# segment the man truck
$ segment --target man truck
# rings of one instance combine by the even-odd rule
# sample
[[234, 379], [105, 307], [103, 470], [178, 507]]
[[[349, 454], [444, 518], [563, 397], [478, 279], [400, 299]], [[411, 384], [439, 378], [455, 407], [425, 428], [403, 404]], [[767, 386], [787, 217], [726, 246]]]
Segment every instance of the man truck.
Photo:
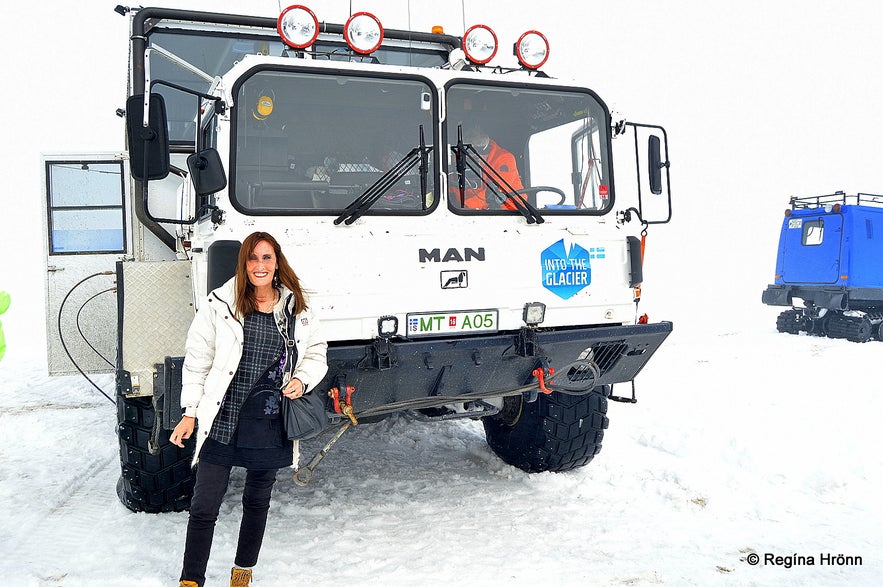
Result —
[[[126, 151], [85, 157], [48, 157], [45, 162], [51, 372], [114, 373], [121, 459], [120, 500], [133, 511], [160, 512], [187, 509], [192, 489], [191, 448], [180, 449], [167, 441], [180, 416], [181, 371], [187, 328], [207, 293], [233, 276], [240, 242], [255, 229], [275, 235], [307, 290], [328, 341], [328, 375], [312, 392], [327, 395], [328, 443], [311, 459], [303, 458], [295, 477], [303, 483], [332, 443], [348, 428], [398, 416], [426, 422], [466, 418], [482, 421], [489, 445], [505, 462], [529, 472], [564, 471], [588, 464], [602, 447], [609, 399], [634, 401], [634, 380], [672, 330], [671, 322], [652, 322], [638, 312], [646, 230], [671, 218], [667, 137], [662, 126], [615, 120], [603, 99], [586, 86], [546, 74], [549, 40], [535, 29], [510, 40], [518, 65], [496, 65], [498, 35], [486, 25], [473, 25], [461, 35], [386, 29], [375, 15], [359, 11], [342, 24], [324, 23], [309, 7], [294, 4], [275, 18], [156, 8], [116, 8], [131, 21], [128, 97], [125, 107]], [[477, 122], [496, 144], [513, 154], [516, 168], [503, 176], [463, 134]], [[613, 141], [618, 136], [630, 168], [620, 196], [614, 183]], [[467, 192], [480, 187], [486, 194], [486, 208], [466, 207]], [[632, 384], [631, 397], [610, 394], [614, 384]]]

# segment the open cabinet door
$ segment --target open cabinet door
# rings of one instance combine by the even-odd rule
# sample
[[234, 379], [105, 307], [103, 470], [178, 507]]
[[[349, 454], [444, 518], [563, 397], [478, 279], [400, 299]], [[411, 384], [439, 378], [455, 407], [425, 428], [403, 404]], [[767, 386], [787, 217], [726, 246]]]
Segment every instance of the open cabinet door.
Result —
[[78, 367], [85, 373], [111, 372], [115, 370], [118, 322], [115, 289], [115, 263], [131, 252], [131, 213], [126, 208], [128, 183], [126, 179], [128, 163], [120, 154], [85, 154], [47, 155], [43, 157], [44, 187], [44, 247], [46, 259], [46, 308], [48, 372], [53, 375], [74, 374]]

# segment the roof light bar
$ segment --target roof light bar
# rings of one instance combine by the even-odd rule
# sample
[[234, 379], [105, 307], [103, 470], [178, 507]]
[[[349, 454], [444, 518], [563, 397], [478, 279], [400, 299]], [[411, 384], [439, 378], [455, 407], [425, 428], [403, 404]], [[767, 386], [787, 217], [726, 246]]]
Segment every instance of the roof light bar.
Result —
[[485, 25], [480, 24], [470, 27], [463, 36], [462, 47], [468, 60], [473, 63], [482, 65], [488, 63], [495, 55], [498, 47], [497, 38], [492, 29]]
[[534, 30], [530, 30], [521, 35], [515, 46], [515, 53], [520, 64], [524, 67], [530, 69], [537, 69], [545, 63], [549, 55], [549, 43], [545, 36], [541, 33]]
[[299, 49], [303, 49], [313, 44], [318, 36], [319, 32], [318, 19], [310, 9], [301, 5], [292, 5], [282, 11], [277, 20], [277, 31], [284, 42], [290, 46]]
[[344, 36], [349, 47], [354, 51], [361, 54], [370, 54], [379, 48], [382, 43], [384, 36], [383, 28], [378, 18], [372, 14], [367, 12], [359, 12], [351, 16], [347, 21], [344, 28]]

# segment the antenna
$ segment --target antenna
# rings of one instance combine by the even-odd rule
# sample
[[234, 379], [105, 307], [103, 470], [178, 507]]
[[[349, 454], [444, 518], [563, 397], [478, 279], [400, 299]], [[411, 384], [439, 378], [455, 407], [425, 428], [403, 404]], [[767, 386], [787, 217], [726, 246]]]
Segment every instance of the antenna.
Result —
[[412, 1], [408, 0], [407, 5], [408, 41], [409, 50], [408, 53], [408, 57], [409, 65], [413, 65], [413, 50], [411, 38], [412, 33], [411, 14], [411, 2]]
[[465, 8], [465, 0], [461, 0], [461, 5], [462, 27], [462, 34], [466, 35], [465, 34], [466, 29]]

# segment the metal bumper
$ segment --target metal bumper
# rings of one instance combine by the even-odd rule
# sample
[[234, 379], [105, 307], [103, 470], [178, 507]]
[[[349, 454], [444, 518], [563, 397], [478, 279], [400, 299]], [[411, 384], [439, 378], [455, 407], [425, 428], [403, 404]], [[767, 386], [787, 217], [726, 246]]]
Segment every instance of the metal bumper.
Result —
[[566, 377], [568, 366], [579, 360], [590, 361], [598, 368], [592, 386], [632, 381], [639, 373], [672, 330], [672, 322], [661, 322], [656, 324], [528, 330], [476, 337], [421, 340], [375, 340], [368, 344], [330, 344], [328, 351], [329, 373], [315, 391], [354, 386], [353, 403], [358, 411], [393, 403], [434, 396], [448, 397], [469, 394], [473, 397], [487, 391], [489, 396], [498, 391], [517, 388], [536, 381], [532, 373], [537, 367], [552, 367], [560, 377]]
[[880, 306], [883, 302], [883, 289], [876, 288], [834, 287], [798, 285], [769, 285], [762, 295], [762, 302], [767, 305], [778, 306], [792, 306], [795, 298], [803, 300], [806, 304], [821, 308], [836, 310], [861, 309]]

